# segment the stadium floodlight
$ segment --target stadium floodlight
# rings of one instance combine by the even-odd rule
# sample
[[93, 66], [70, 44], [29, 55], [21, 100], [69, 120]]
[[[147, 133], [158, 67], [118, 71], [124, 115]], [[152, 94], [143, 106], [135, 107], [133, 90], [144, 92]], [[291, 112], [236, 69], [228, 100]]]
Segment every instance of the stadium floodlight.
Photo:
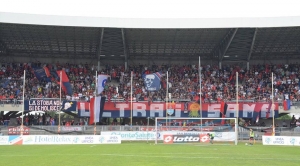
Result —
[[[155, 140], [155, 144], [160, 143], [168, 144], [189, 143], [197, 143], [210, 144], [210, 138], [207, 134], [214, 134], [214, 143], [219, 143], [232, 144], [237, 145], [238, 141], [237, 134], [237, 130], [236, 132], [237, 127], [236, 118], [181, 118], [169, 117], [167, 122], [165, 117], [155, 117], [155, 130], [157, 136]], [[203, 125], [199, 123], [204, 122]]]

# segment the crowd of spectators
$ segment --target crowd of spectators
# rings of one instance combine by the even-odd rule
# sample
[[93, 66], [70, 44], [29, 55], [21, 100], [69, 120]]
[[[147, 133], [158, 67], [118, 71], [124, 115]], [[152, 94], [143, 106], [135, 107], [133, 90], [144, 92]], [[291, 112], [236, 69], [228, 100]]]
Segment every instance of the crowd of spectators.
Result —
[[[236, 96], [236, 72], [238, 72], [239, 90], [238, 94], [239, 100], [266, 101], [270, 100], [272, 89], [272, 80], [271, 73], [274, 73], [273, 81], [274, 85], [274, 102], [281, 102], [286, 99], [293, 101], [300, 101], [299, 79], [300, 73], [300, 66], [297, 62], [296, 64], [275, 64], [263, 65], [258, 64], [252, 65], [248, 71], [244, 66], [234, 65], [224, 65], [221, 69], [216, 65], [202, 65], [201, 71], [202, 102], [218, 102], [222, 100], [228, 101], [235, 100]], [[189, 65], [164, 64], [158, 65], [154, 64], [150, 65], [134, 65], [130, 66], [125, 71], [125, 66], [121, 65], [112, 65], [106, 64], [98, 73], [110, 75], [110, 79], [106, 85], [103, 93], [109, 101], [118, 100], [123, 101], [130, 100], [131, 85], [130, 83], [132, 71], [133, 75], [133, 100], [144, 101], [164, 101], [166, 97], [166, 93], [167, 81], [166, 74], [168, 70], [169, 87], [168, 92], [172, 94], [172, 100], [177, 101], [186, 101], [199, 100], [199, 91], [200, 93], [198, 66], [193, 64]], [[52, 79], [49, 81], [36, 79], [32, 67], [46, 67], [50, 70], [65, 70], [69, 78], [73, 91], [73, 95], [69, 96], [62, 92], [62, 99], [67, 98], [73, 100], [80, 100], [78, 99], [88, 100], [91, 96], [95, 95], [95, 75], [97, 66], [86, 64], [73, 64], [56, 62], [55, 64], [45, 64], [38, 62], [34, 63], [2, 63], [0, 73], [0, 96], [1, 102], [15, 102], [22, 99], [23, 79], [23, 71], [26, 70], [25, 93], [25, 99], [36, 98], [59, 98], [60, 94], [60, 87], [56, 80]], [[145, 91], [144, 82], [142, 76], [146, 73], [153, 73], [156, 72], [161, 72], [161, 90], [153, 92]]]

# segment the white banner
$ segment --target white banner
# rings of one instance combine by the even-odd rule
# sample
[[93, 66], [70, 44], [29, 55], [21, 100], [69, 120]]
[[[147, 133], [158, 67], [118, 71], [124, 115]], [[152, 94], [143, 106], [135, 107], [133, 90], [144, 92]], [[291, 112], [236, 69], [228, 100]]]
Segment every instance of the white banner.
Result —
[[0, 139], [0, 145], [43, 145], [64, 144], [120, 144], [121, 142], [121, 137], [116, 135], [115, 136], [111, 136], [105, 135], [107, 136], [95, 135], [79, 135], [81, 136], [73, 135], [75, 136], [69, 135], [65, 135], [67, 136], [61, 135], [24, 135], [22, 136], [1, 136]]
[[262, 139], [263, 145], [279, 145], [296, 146], [300, 146], [300, 137], [290, 136], [262, 136]]
[[9, 140], [9, 136], [0, 136], [0, 145], [8, 145]]
[[149, 132], [145, 131], [123, 131], [109, 132], [103, 131], [102, 130], [101, 135], [106, 136], [120, 136], [121, 138], [121, 140], [155, 140], [156, 136], [156, 132], [150, 131]]
[[[196, 132], [190, 131], [186, 132], [178, 131], [167, 131], [157, 132], [157, 135], [155, 131], [123, 131], [109, 132], [103, 131], [102, 130], [101, 135], [116, 136], [114, 135], [120, 136], [122, 141], [127, 140], [155, 140], [157, 136], [157, 139], [159, 140], [163, 140], [163, 137], [165, 134], [170, 135], [194, 135], [207, 134], [207, 132], [200, 132], [194, 131]], [[214, 140], [217, 141], [234, 141], [236, 136], [234, 132], [214, 132], [215, 134]]]

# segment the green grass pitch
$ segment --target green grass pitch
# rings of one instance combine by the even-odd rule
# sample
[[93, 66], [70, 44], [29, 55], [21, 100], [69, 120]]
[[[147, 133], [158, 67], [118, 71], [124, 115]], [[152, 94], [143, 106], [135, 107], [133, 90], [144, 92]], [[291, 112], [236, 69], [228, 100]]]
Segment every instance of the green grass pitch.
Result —
[[29, 166], [33, 165], [44, 166], [92, 166], [96, 165], [113, 166], [193, 166], [199, 165], [226, 166], [281, 166], [298, 166], [300, 162], [300, 146], [264, 146], [260, 144], [256, 144], [252, 146], [246, 146], [245, 143], [240, 143], [236, 146], [234, 145], [212, 144], [174, 144], [170, 145], [160, 144], [154, 145], [154, 142], [123, 142], [122, 144], [114, 145], [40, 145], [6, 146], [0, 146], [0, 166], [13, 166], [20, 165]]

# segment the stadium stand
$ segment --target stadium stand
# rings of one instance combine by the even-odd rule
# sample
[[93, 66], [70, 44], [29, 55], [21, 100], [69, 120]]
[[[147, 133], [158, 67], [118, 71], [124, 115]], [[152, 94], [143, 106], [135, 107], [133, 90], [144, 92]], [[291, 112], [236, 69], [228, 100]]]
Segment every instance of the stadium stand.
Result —
[[[274, 84], [275, 94], [274, 101], [282, 103], [286, 99], [296, 102], [300, 100], [299, 77], [299, 64], [276, 64], [271, 65], [252, 65], [249, 71], [239, 66], [232, 65], [225, 66], [221, 69], [216, 66], [212, 66], [208, 65], [202, 66], [202, 102], [219, 102], [222, 100], [231, 101], [235, 101], [235, 72], [239, 72], [239, 101], [265, 102], [270, 100], [271, 88], [271, 72], [274, 72]], [[166, 79], [166, 71], [169, 71], [169, 91], [172, 95], [173, 100], [178, 101], [188, 101], [199, 100], [199, 80], [198, 67], [195, 65], [169, 65], [164, 64], [148, 66], [146, 65], [134, 66], [129, 66], [128, 70], [124, 70], [124, 66], [110, 65], [103, 67], [99, 73], [110, 75], [110, 80], [106, 85], [103, 93], [107, 96], [107, 100], [114, 101], [122, 101], [129, 100], [130, 88], [130, 71], [134, 71], [133, 80], [133, 96], [136, 101], [164, 101], [165, 97]], [[50, 71], [60, 69], [65, 70], [69, 78], [72, 89], [74, 93], [71, 97], [63, 91], [62, 98], [74, 100], [89, 100], [89, 97], [94, 95], [95, 83], [95, 67], [87, 64], [59, 64], [59, 61], [55, 64], [27, 63], [6, 63], [2, 64], [0, 73], [1, 83], [0, 98], [2, 103], [14, 103], [22, 100], [22, 71], [26, 69], [26, 90], [25, 99], [36, 98], [59, 98], [59, 84], [53, 77], [51, 80], [39, 79], [34, 74], [33, 67], [47, 67]], [[162, 72], [162, 87], [159, 91], [153, 92], [149, 92], [145, 90], [142, 77], [145, 72], [147, 73]]]

